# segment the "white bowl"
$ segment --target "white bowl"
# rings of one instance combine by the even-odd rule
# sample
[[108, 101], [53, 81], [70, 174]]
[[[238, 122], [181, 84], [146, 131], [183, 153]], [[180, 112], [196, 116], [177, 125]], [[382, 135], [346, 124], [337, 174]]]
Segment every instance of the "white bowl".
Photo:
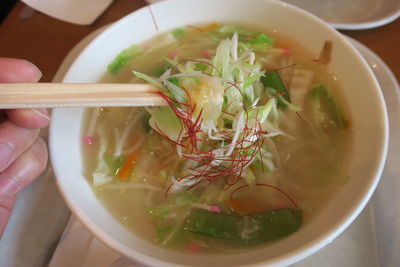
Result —
[[385, 104], [378, 84], [367, 64], [353, 46], [339, 33], [322, 21], [300, 9], [281, 2], [264, 0], [172, 0], [158, 3], [150, 6], [157, 24], [157, 31], [149, 8], [145, 7], [131, 14], [114, 24], [96, 38], [82, 53], [70, 68], [63, 82], [76, 83], [98, 82], [104, 73], [109, 62], [122, 50], [134, 43], [139, 43], [157, 34], [183, 25], [214, 21], [225, 22], [237, 22], [284, 33], [296, 40], [302, 45], [312, 51], [319, 51], [325, 40], [331, 40], [334, 46], [330, 67], [342, 86], [344, 98], [350, 103], [349, 109], [354, 129], [354, 141], [351, 148], [350, 179], [328, 204], [326, 208], [319, 216], [292, 235], [277, 242], [241, 253], [225, 255], [189, 255], [165, 249], [145, 241], [133, 234], [113, 218], [97, 198], [83, 175], [83, 163], [81, 147], [81, 133], [84, 109], [57, 109], [53, 111], [53, 120], [50, 130], [50, 150], [52, 163], [59, 187], [71, 210], [92, 233], [115, 250], [139, 262], [154, 266], [185, 265], [214, 266], [232, 266], [252, 264], [277, 265], [285, 265], [293, 263], [311, 254], [330, 242], [336, 237], [351, 223], [364, 207], [372, 194], [379, 180], [383, 168], [387, 150], [388, 138], [388, 123]]

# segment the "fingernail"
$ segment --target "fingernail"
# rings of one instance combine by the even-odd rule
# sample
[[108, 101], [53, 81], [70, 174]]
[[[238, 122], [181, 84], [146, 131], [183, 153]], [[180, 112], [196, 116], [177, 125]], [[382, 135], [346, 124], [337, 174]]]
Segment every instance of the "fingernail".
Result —
[[11, 145], [7, 143], [3, 142], [1, 143], [0, 144], [0, 172], [4, 170], [8, 165], [13, 156], [14, 152], [14, 151]]
[[49, 121], [51, 121], [51, 117], [49, 115], [48, 111], [46, 109], [42, 108], [38, 108], [36, 109], [32, 109], [32, 113], [33, 112], [37, 115], [48, 120]]
[[30, 71], [32, 73], [31, 78], [32, 76], [32, 82], [37, 82], [41, 79], [43, 75], [41, 71], [36, 65], [29, 61], [25, 61], [31, 66]]
[[20, 184], [16, 178], [14, 177], [8, 177], [6, 178], [1, 178], [0, 181], [0, 199], [8, 199], [12, 197], [18, 192], [20, 185]]
[[43, 75], [41, 71], [36, 65], [32, 64], [34, 67], [36, 71], [37, 75], [37, 81], [39, 81], [42, 77]]

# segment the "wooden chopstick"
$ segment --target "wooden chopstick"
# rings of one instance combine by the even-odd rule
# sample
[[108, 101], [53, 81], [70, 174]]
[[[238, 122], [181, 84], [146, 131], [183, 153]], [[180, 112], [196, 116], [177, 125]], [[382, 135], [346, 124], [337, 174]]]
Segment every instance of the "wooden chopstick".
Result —
[[166, 102], [155, 92], [159, 91], [155, 86], [148, 84], [134, 84], [104, 83], [94, 84], [72, 83], [68, 84], [64, 83], [2, 83], [0, 86], [0, 109], [23, 108], [44, 108], [67, 107], [87, 107], [102, 106], [106, 107], [119, 106], [153, 106], [166, 105]]

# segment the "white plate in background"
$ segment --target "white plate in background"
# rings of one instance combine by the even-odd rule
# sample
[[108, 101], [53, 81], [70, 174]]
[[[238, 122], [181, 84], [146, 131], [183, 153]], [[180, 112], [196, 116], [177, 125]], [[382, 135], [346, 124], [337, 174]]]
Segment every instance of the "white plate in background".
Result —
[[400, 0], [321, 0], [282, 0], [285, 2], [298, 6], [316, 15], [326, 21], [334, 27], [338, 29], [356, 30], [374, 28], [390, 23], [400, 16]]
[[20, 0], [32, 8], [49, 16], [71, 23], [82, 25], [89, 25], [93, 23], [105, 10], [112, 2], [114, 0]]
[[[378, 27], [389, 23], [400, 17], [400, 0], [281, 0], [283, 1], [300, 7], [310, 12], [324, 20], [337, 29], [356, 30], [366, 29]], [[162, 0], [145, 0], [149, 3], [155, 3]]]
[[382, 177], [370, 202], [370, 207], [371, 215], [370, 219], [374, 236], [374, 242], [377, 252], [376, 262], [377, 266], [388, 267], [395, 267], [399, 266], [400, 258], [400, 209], [397, 207], [400, 202], [400, 181], [398, 178], [400, 171], [399, 161], [400, 157], [400, 144], [398, 138], [400, 135], [400, 87], [396, 78], [385, 63], [375, 54], [365, 46], [353, 40], [350, 40], [365, 58], [376, 76], [382, 90], [385, 100], [388, 112], [390, 133], [389, 136], [389, 146], [386, 164], [383, 172]]

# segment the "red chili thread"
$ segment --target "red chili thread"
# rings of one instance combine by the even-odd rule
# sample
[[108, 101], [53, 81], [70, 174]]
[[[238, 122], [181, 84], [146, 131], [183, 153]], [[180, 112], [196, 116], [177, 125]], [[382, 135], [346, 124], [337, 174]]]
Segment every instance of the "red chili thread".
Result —
[[[267, 184], [254, 184], [257, 186], [265, 186], [276, 190], [282, 194], [297, 208], [300, 207], [297, 204], [288, 194], [278, 187]], [[249, 187], [249, 185], [245, 185], [241, 186], [232, 191], [231, 196], [230, 194], [230, 199], [232, 199], [233, 195], [238, 191], [244, 188]]]
[[300, 112], [296, 112], [297, 116], [306, 124], [309, 126], [310, 125], [300, 114]]
[[[261, 148], [268, 139], [264, 136], [265, 132], [262, 129], [256, 114], [256, 121], [260, 129], [248, 128], [248, 115], [245, 119], [245, 126], [241, 134], [243, 136], [236, 142], [234, 150], [229, 156], [216, 156], [213, 147], [207, 151], [201, 151], [198, 147], [198, 142], [204, 139], [197, 136], [201, 133], [202, 115], [202, 109], [195, 119], [193, 114], [197, 105], [191, 105], [191, 100], [190, 95], [187, 90], [183, 88], [187, 96], [187, 103], [181, 103], [161, 92], [159, 93], [166, 101], [179, 119], [182, 127], [180, 138], [176, 141], [166, 136], [156, 124], [157, 133], [187, 150], [182, 156], [198, 163], [201, 167], [196, 169], [192, 168], [190, 169], [192, 173], [177, 180], [178, 182], [184, 179], [195, 179], [197, 182], [186, 189], [189, 190], [204, 182], [212, 182], [218, 179], [223, 178], [226, 184], [226, 188], [233, 186], [242, 179], [243, 170], [253, 161], [257, 154], [262, 155]], [[220, 132], [224, 140], [232, 140], [229, 132]], [[222, 164], [213, 165], [215, 161], [222, 161], [229, 164], [225, 166]], [[166, 198], [173, 184], [171, 182], [166, 191]], [[235, 87], [242, 93], [236, 84], [230, 83], [231, 87]]]
[[278, 71], [294, 67], [298, 64], [295, 63], [293, 64], [292, 64], [278, 68], [265, 69], [265, 70], [270, 71]]
[[185, 27], [192, 28], [201, 32], [203, 32], [203, 29], [199, 27], [192, 25], [188, 25]]

